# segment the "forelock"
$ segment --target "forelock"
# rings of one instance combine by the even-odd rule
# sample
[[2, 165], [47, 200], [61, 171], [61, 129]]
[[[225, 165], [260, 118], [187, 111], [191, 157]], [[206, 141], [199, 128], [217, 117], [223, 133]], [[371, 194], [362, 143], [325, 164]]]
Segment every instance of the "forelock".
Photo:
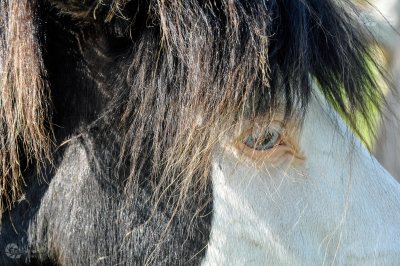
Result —
[[[102, 130], [117, 125], [122, 136], [119, 151], [119, 165], [130, 165], [127, 192], [134, 187], [142, 172], [144, 165], [150, 165], [151, 170], [149, 175], [158, 185], [156, 191], [163, 192], [166, 187], [179, 190], [179, 202], [186, 196], [192, 185], [206, 184], [213, 150], [223, 134], [242, 121], [270, 115], [273, 110], [284, 108], [287, 119], [302, 119], [312, 92], [311, 82], [319, 82], [323, 95], [355, 126], [354, 112], [359, 112], [367, 118], [370, 104], [377, 105], [381, 96], [371, 72], [377, 67], [368, 46], [369, 36], [355, 16], [357, 12], [349, 0], [335, 1], [308, 0], [304, 1], [285, 0], [275, 1], [243, 0], [198, 1], [158, 0], [139, 1], [117, 0], [99, 1], [51, 0], [61, 22], [65, 17], [90, 35], [102, 34], [128, 40], [129, 48], [124, 53], [124, 57], [112, 55], [113, 68], [109, 68], [110, 85], [116, 92], [106, 112], [111, 121], [103, 122]], [[1, 12], [5, 29], [1, 34], [2, 65], [9, 69], [2, 74], [2, 103], [15, 101], [15, 105], [2, 104], [1, 108], [2, 144], [2, 172], [7, 173], [6, 184], [20, 175], [19, 171], [9, 174], [7, 163], [19, 161], [23, 152], [41, 161], [44, 150], [49, 139], [45, 126], [48, 100], [44, 96], [45, 83], [40, 83], [45, 72], [42, 64], [37, 27], [38, 14], [33, 11], [42, 1], [10, 1], [3, 2]], [[7, 33], [19, 25], [32, 25], [14, 40]], [[29, 84], [37, 84], [30, 90], [21, 90]], [[35, 124], [27, 119], [33, 111]], [[28, 14], [18, 8], [30, 6]], [[11, 16], [8, 8], [13, 6], [16, 13]], [[19, 143], [27, 143], [19, 153]], [[10, 117], [16, 109], [19, 116]], [[24, 55], [30, 63], [25, 67]], [[30, 75], [16, 75], [25, 71]], [[29, 24], [22, 24], [27, 17]], [[19, 53], [9, 49], [18, 49]], [[23, 95], [16, 92], [25, 91]]]

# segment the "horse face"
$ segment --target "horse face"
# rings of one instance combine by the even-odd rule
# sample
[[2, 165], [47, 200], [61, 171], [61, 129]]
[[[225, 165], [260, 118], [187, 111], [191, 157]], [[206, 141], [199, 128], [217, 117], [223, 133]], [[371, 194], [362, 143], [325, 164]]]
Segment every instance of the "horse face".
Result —
[[297, 141], [296, 148], [281, 147], [285, 141], [279, 146], [262, 151], [268, 155], [263, 157], [258, 156], [259, 151], [254, 151], [252, 155], [229, 144], [223, 146], [213, 162], [214, 212], [211, 237], [205, 262], [208, 265], [261, 265], [265, 263], [290, 265], [297, 264], [311, 265], [318, 264], [363, 264], [373, 261], [378, 264], [389, 264], [399, 260], [400, 245], [400, 186], [359, 142], [336, 113], [322, 97], [316, 95], [312, 100], [301, 129], [292, 130], [295, 135], [285, 137]]
[[[208, 265], [322, 264], [327, 263], [350, 264], [399, 264], [400, 188], [368, 153], [318, 91], [329, 98], [351, 122], [351, 111], [362, 111], [380, 95], [371, 76], [367, 39], [359, 28], [359, 22], [333, 1], [304, 0], [254, 1], [246, 0], [196, 1], [56, 0], [50, 1], [6, 0], [0, 5], [0, 12], [8, 19], [0, 20], [7, 30], [0, 33], [1, 62], [7, 62], [1, 72], [3, 108], [0, 112], [2, 132], [0, 143], [6, 152], [0, 152], [2, 187], [8, 188], [11, 179], [13, 193], [9, 199], [16, 205], [2, 220], [0, 247], [4, 248], [12, 241], [26, 245], [26, 259], [70, 265], [113, 264], [165, 264], [169, 265], [202, 263]], [[54, 164], [44, 162], [47, 183], [38, 181], [32, 160], [45, 161], [49, 156]], [[53, 120], [56, 149], [50, 151], [51, 134], [47, 134], [45, 110], [54, 112]], [[26, 194], [22, 198], [18, 187], [26, 159]], [[312, 89], [310, 79], [316, 80], [321, 87]], [[35, 84], [31, 91], [21, 90], [27, 84]], [[0, 264], [11, 264], [0, 256]], [[295, 120], [305, 114], [304, 122]], [[40, 80], [47, 73], [49, 78]]]

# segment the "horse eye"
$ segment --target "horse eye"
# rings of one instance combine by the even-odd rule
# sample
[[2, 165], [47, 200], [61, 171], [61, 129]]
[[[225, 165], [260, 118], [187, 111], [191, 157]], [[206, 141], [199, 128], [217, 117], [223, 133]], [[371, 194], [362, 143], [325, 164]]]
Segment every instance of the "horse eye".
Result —
[[260, 151], [270, 149], [280, 143], [281, 139], [281, 135], [279, 130], [275, 128], [267, 128], [262, 134], [250, 133], [252, 134], [248, 136], [244, 139], [243, 143], [250, 148], [253, 149]]

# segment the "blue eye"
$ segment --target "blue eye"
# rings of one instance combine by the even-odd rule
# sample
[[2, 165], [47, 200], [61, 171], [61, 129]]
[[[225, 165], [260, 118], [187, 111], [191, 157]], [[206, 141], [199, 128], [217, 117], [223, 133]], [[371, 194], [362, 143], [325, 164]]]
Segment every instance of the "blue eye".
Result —
[[279, 130], [276, 129], [271, 127], [266, 130], [262, 133], [264, 134], [259, 134], [257, 135], [253, 133], [246, 138], [244, 139], [243, 143], [250, 148], [253, 149], [260, 151], [270, 149], [277, 145], [280, 142], [281, 138]]

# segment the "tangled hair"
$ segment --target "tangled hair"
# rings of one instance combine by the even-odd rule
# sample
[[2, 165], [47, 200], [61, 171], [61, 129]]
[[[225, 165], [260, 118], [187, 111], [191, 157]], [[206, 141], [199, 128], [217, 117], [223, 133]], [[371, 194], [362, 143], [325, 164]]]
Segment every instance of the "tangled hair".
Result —
[[19, 197], [22, 192], [21, 188], [24, 182], [22, 173], [27, 164], [36, 163], [38, 170], [42, 162], [50, 158], [49, 151], [51, 140], [51, 130], [49, 122], [49, 103], [47, 95], [46, 72], [42, 60], [42, 49], [39, 39], [39, 18], [37, 12], [37, 1], [24, 0], [20, 1], [7, 1], [0, 2], [0, 135], [0, 213]]
[[[369, 106], [378, 105], [382, 97], [372, 73], [378, 67], [368, 46], [372, 39], [358, 18], [356, 8], [347, 0], [332, 1], [328, 0], [220, 0], [216, 1], [162, 0], [133, 1], [125, 0], [53, 0], [51, 10], [57, 10], [55, 20], [68, 22], [80, 37], [80, 50], [88, 68], [83, 78], [95, 79], [99, 90], [107, 92], [105, 109], [84, 130], [100, 132], [105, 140], [116, 127], [117, 140], [97, 145], [111, 146], [118, 158], [113, 171], [100, 170], [103, 174], [122, 179], [127, 196], [133, 194], [139, 180], [145, 179], [152, 184], [156, 201], [165, 196], [177, 206], [182, 206], [185, 201], [201, 194], [208, 181], [213, 150], [224, 135], [245, 119], [250, 121], [259, 116], [269, 116], [276, 110], [284, 108], [287, 119], [301, 121], [312, 93], [311, 82], [317, 82], [327, 99], [357, 128], [354, 113], [359, 113], [369, 122]], [[42, 46], [39, 14], [38, 9], [50, 8], [39, 0], [2, 1], [1, 8], [1, 78], [0, 127], [1, 194], [10, 204], [19, 197], [23, 180], [21, 160], [41, 162], [49, 157], [49, 145], [52, 136], [49, 124], [51, 110], [46, 91], [55, 89], [46, 83], [46, 68], [41, 57]], [[91, 56], [96, 48], [106, 64]], [[108, 45], [100, 47], [95, 44], [100, 39], [105, 39]], [[100, 148], [93, 153], [100, 159], [102, 155]]]

